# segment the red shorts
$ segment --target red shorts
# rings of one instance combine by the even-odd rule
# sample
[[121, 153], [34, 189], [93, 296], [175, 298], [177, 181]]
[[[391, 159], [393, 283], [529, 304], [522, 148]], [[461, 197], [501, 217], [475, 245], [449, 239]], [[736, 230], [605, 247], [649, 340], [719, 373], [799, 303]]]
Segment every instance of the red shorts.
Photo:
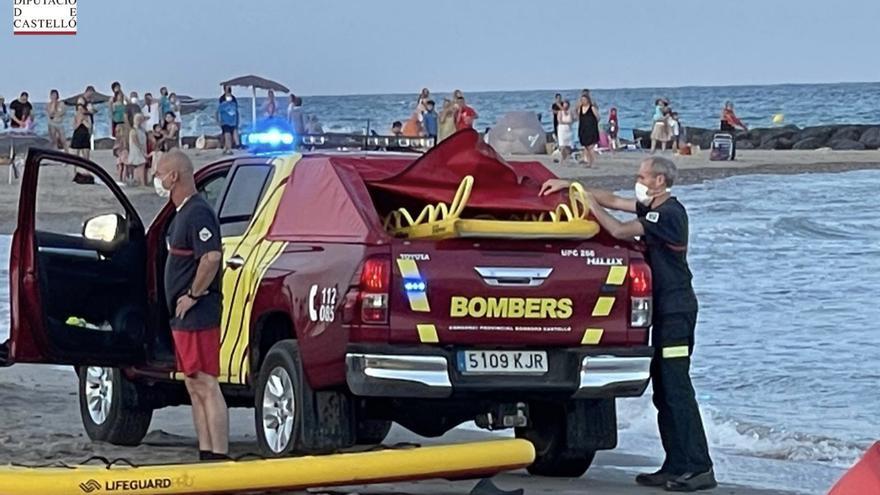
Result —
[[199, 372], [211, 375], [215, 377], [219, 377], [220, 328], [213, 328], [194, 331], [186, 330], [172, 330], [176, 356], [177, 370], [192, 378]]

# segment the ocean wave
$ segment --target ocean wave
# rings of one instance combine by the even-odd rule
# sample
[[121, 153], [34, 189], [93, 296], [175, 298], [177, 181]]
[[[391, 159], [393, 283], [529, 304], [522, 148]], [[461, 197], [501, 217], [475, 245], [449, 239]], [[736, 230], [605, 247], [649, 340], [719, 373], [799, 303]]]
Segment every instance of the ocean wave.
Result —
[[819, 221], [806, 216], [780, 216], [770, 223], [770, 228], [774, 233], [807, 239], [832, 240], [853, 240], [866, 238], [866, 232], [853, 225], [842, 223], [833, 223]]
[[[864, 453], [869, 446], [868, 442], [848, 441], [833, 437], [790, 431], [728, 417], [713, 407], [703, 404], [701, 410], [710, 450], [719, 450], [727, 454], [786, 461], [823, 463], [833, 467], [846, 468], [855, 463]], [[650, 393], [644, 397], [634, 401], [627, 401], [621, 404], [618, 423], [622, 434], [650, 437], [657, 437], [656, 411], [650, 401]]]

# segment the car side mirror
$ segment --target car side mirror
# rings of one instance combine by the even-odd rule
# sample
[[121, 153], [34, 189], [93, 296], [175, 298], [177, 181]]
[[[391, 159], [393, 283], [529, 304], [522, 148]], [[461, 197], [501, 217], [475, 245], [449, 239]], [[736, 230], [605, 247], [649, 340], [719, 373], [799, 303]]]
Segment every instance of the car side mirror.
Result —
[[111, 214], [105, 214], [92, 217], [85, 221], [83, 227], [83, 237], [90, 240], [105, 242], [112, 244], [123, 239], [125, 235], [125, 231], [124, 227], [126, 223], [124, 218], [120, 214], [113, 213]]

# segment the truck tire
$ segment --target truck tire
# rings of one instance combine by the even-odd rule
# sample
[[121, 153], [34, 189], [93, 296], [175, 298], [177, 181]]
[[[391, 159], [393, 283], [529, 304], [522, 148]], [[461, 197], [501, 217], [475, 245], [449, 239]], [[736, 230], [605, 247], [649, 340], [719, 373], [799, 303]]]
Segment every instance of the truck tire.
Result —
[[273, 345], [264, 359], [256, 385], [255, 402], [255, 427], [260, 452], [267, 457], [282, 457], [294, 454], [315, 454], [328, 453], [355, 445], [355, 430], [353, 408], [350, 400], [345, 394], [335, 391], [314, 391], [305, 377], [297, 343], [293, 340], [283, 340]]
[[386, 420], [359, 420], [357, 426], [357, 444], [362, 445], [377, 445], [382, 443], [389, 433], [392, 426], [392, 421]]
[[79, 381], [79, 399], [81, 418], [88, 437], [92, 440], [123, 446], [135, 446], [140, 444], [146, 434], [152, 419], [153, 409], [145, 405], [141, 399], [141, 393], [136, 385], [124, 377], [118, 368], [82, 367], [77, 370]]
[[528, 440], [534, 445], [536, 452], [536, 460], [527, 469], [530, 474], [538, 476], [551, 477], [580, 477], [588, 470], [595, 456], [595, 451], [578, 451], [570, 449], [567, 444], [567, 421], [564, 406], [560, 404], [530, 404], [530, 426], [516, 429], [516, 437]]

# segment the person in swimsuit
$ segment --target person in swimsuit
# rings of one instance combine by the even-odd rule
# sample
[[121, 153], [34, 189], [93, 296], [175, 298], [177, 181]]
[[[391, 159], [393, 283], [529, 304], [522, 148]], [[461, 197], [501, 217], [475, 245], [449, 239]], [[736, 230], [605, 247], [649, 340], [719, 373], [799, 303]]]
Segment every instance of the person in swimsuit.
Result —
[[612, 151], [615, 152], [620, 148], [619, 131], [620, 130], [617, 110], [616, 107], [611, 107], [608, 122], [608, 129], [609, 145]]
[[128, 162], [126, 165], [126, 180], [130, 181], [130, 185], [138, 185], [139, 178], [143, 180], [142, 185], [148, 185], [147, 178], [146, 157], [147, 153], [146, 134], [143, 126], [145, 119], [141, 113], [134, 116], [134, 124], [129, 133], [129, 145]]
[[64, 128], [63, 123], [64, 119], [65, 107], [59, 96], [59, 92], [54, 89], [50, 91], [50, 98], [47, 106], [48, 128], [49, 139], [51, 144], [60, 150], [68, 151], [67, 141], [64, 135]]
[[277, 110], [277, 106], [274, 91], [270, 89], [268, 92], [268, 98], [264, 108], [266, 118], [273, 118]]
[[599, 115], [599, 111], [589, 95], [582, 95], [580, 101], [579, 109], [578, 130], [579, 140], [581, 145], [584, 149], [582, 160], [588, 168], [592, 167], [596, 159], [595, 152], [595, 148], [599, 141], [599, 131], [598, 127]]
[[[89, 159], [91, 146], [92, 115], [87, 111], [87, 100], [82, 96], [78, 98], [76, 106], [76, 113], [74, 119], [74, 129], [70, 145], [77, 155], [87, 160]], [[94, 178], [90, 173], [76, 169], [73, 181], [79, 184], [94, 184]]]
[[176, 118], [174, 112], [169, 112], [165, 114], [163, 129], [164, 139], [162, 143], [162, 151], [167, 152], [179, 146], [179, 128], [176, 122]]

